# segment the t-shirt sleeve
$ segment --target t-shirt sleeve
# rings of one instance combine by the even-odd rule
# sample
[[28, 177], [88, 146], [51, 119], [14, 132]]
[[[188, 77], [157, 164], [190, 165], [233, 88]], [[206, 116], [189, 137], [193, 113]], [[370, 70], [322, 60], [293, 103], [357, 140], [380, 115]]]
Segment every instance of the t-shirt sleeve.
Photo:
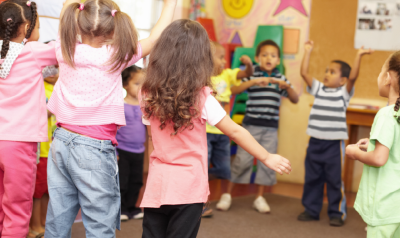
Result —
[[354, 96], [355, 88], [356, 87], [353, 87], [350, 93], [349, 93], [347, 89], [347, 85], [343, 86], [342, 89], [344, 98], [347, 102]]
[[321, 84], [322, 83], [317, 80], [315, 79], [314, 78], [312, 84], [311, 89], [308, 85], [307, 88], [307, 92], [314, 96], [316, 96], [316, 95]]
[[396, 123], [397, 123], [393, 117], [393, 116], [378, 112], [373, 125], [370, 136], [370, 140], [380, 141], [379, 142], [390, 150], [392, 148], [394, 140]]
[[32, 42], [28, 44], [32, 51], [33, 56], [36, 60], [36, 61], [40, 68], [44, 68], [47, 66], [53, 65], [57, 65], [58, 63], [56, 57], [56, 53], [55, 48], [56, 42], [52, 41], [51, 43], [45, 44], [37, 42]]
[[142, 58], [142, 47], [140, 43], [141, 42], [138, 42], [137, 49], [137, 54], [133, 56], [133, 58], [129, 61], [128, 65], [130, 66], [135, 64], [137, 62]]
[[209, 125], [214, 126], [220, 122], [225, 116], [226, 112], [219, 102], [218, 102], [214, 96], [210, 95], [209, 95], [206, 100], [205, 105], [202, 111], [201, 117], [207, 121]]
[[238, 68], [234, 69], [230, 69], [229, 72], [229, 79], [231, 88], [233, 86], [238, 86], [240, 85], [242, 81], [241, 80], [237, 78], [237, 76], [240, 71], [240, 69]]

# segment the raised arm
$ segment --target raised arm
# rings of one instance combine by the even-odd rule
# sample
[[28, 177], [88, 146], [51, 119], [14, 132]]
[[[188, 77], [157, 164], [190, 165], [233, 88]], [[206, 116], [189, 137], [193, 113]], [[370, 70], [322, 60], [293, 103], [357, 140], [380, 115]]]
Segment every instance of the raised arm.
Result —
[[246, 66], [245, 70], [243, 70], [239, 71], [237, 75], [237, 79], [241, 79], [250, 77], [252, 76], [254, 72], [253, 63], [249, 56], [245, 55], [243, 55], [240, 59], [241, 62]]
[[226, 135], [234, 141], [245, 150], [263, 163], [268, 167], [277, 172], [281, 174], [285, 173], [289, 174], [291, 171], [291, 166], [290, 161], [279, 155], [275, 154], [271, 154], [262, 147], [251, 135], [248, 131], [231, 120], [229, 116], [226, 116], [215, 126], [219, 129]]
[[314, 42], [312, 41], [307, 41], [305, 44], [305, 51], [301, 67], [301, 75], [304, 80], [309, 87], [312, 87], [312, 83], [313, 79], [311, 75], [309, 73], [309, 65], [310, 57], [314, 44]]
[[356, 55], [356, 56], [353, 67], [350, 74], [349, 79], [347, 83], [347, 91], [350, 93], [353, 88], [356, 81], [358, 77], [361, 61], [362, 56], [366, 54], [370, 54], [373, 53], [373, 50], [369, 49], [364, 49], [364, 47], [361, 47], [358, 51]]
[[172, 22], [173, 16], [177, 2], [177, 0], [164, 0], [164, 6], [160, 17], [158, 21], [151, 32], [150, 36], [147, 38], [140, 41], [142, 49], [142, 55], [143, 57], [147, 56], [150, 52], [155, 43], [165, 28]]
[[358, 160], [363, 163], [371, 166], [380, 167], [386, 164], [387, 161], [389, 156], [389, 148], [388, 148], [377, 141], [376, 142], [376, 143], [374, 151], [366, 152], [362, 151], [359, 147], [358, 145], [350, 145], [346, 147], [346, 155], [350, 158], [354, 160]]

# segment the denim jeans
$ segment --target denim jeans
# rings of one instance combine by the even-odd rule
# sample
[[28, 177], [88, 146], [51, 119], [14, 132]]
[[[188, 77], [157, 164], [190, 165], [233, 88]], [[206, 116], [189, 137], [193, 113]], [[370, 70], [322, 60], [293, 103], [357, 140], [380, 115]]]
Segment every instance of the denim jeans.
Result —
[[83, 223], [85, 227], [87, 238], [115, 238], [115, 228], [120, 229], [120, 196], [118, 171], [115, 148], [110, 141], [102, 141], [78, 135], [67, 131], [59, 127], [55, 132], [48, 159], [48, 186], [50, 198], [46, 221], [46, 227], [45, 238], [71, 238], [71, 228], [79, 210], [81, 207]]
[[231, 175], [231, 171], [230, 168], [231, 164], [230, 151], [230, 141], [229, 137], [223, 134], [215, 134], [207, 133], [208, 155], [208, 163], [210, 167], [211, 163], [213, 167], [208, 170], [209, 174], [214, 176], [220, 179], [230, 179]]

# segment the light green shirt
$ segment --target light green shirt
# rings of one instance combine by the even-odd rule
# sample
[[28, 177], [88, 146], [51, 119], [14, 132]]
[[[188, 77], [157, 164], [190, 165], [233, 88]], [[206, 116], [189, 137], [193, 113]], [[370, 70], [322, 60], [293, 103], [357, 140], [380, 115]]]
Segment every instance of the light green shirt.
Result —
[[371, 226], [377, 226], [395, 223], [400, 223], [400, 125], [394, 117], [394, 105], [380, 109], [377, 114], [371, 129], [370, 140], [368, 151], [373, 151], [377, 140], [390, 150], [387, 163], [381, 167], [375, 167], [364, 164], [362, 177], [354, 206], [365, 222]]

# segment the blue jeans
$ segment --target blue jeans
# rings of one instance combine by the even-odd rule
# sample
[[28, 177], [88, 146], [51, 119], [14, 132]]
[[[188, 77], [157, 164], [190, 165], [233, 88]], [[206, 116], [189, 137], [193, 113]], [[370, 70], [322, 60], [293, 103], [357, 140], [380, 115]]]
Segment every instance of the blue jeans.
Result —
[[118, 171], [115, 148], [110, 141], [102, 141], [78, 135], [67, 131], [59, 127], [55, 132], [48, 159], [48, 187], [50, 199], [47, 213], [45, 238], [71, 238], [71, 228], [79, 210], [81, 207], [83, 223], [86, 228], [86, 238], [115, 238], [115, 228], [120, 229], [120, 196]]
[[215, 134], [207, 133], [208, 155], [208, 165], [212, 164], [214, 166], [211, 168], [209, 168], [209, 174], [214, 176], [220, 179], [230, 179], [231, 174], [230, 165], [231, 160], [230, 157], [230, 141], [229, 137], [223, 134]]

